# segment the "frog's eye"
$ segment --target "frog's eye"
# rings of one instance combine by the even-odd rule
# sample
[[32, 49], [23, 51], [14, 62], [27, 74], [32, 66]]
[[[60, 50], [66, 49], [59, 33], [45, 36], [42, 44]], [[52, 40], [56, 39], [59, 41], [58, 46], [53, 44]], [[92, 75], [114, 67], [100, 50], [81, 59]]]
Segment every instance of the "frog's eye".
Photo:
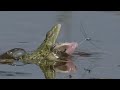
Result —
[[57, 46], [55, 44], [51, 47], [55, 48]]
[[63, 52], [66, 52], [67, 48], [66, 50], [65, 48]]
[[55, 46], [56, 47], [55, 43], [51, 48], [51, 51], [54, 50]]

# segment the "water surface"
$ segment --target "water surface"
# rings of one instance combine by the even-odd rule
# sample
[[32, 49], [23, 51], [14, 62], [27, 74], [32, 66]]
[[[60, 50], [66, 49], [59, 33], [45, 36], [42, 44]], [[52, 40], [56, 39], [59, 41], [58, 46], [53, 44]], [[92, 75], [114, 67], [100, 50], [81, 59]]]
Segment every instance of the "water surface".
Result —
[[[52, 26], [56, 23], [61, 23], [62, 25], [62, 29], [60, 35], [58, 39], [59, 42], [69, 42], [73, 41], [78, 43], [85, 39], [80, 29], [82, 29], [80, 23], [82, 23], [87, 35], [94, 39], [90, 40], [95, 44], [95, 46], [90, 43], [87, 41], [81, 44], [76, 50], [78, 51], [91, 53], [92, 55], [87, 57], [83, 57], [78, 55], [75, 55], [73, 59], [74, 62], [77, 67], [77, 72], [73, 73], [64, 74], [60, 73], [57, 73], [57, 77], [55, 78], [67, 79], [71, 78], [76, 79], [87, 79], [98, 78], [102, 79], [107, 78], [113, 79], [120, 78], [120, 61], [119, 48], [120, 44], [119, 40], [120, 36], [120, 19], [119, 12], [115, 12], [83, 11], [64, 12], [48, 11], [36, 11], [32, 12], [32, 11], [27, 12], [17, 11], [11, 12], [13, 11], [1, 11], [0, 14], [0, 42], [1, 40], [0, 49], [1, 53], [13, 48], [23, 48], [28, 51], [31, 51], [35, 49], [41, 44], [45, 37], [46, 32], [49, 31]], [[38, 66], [30, 64], [31, 65], [20, 66], [0, 65], [0, 78], [7, 78], [5, 79], [14, 78], [12, 79], [18, 78], [41, 79], [45, 78], [44, 77], [42, 71], [40, 70]], [[93, 40], [97, 40], [99, 42], [95, 42]]]

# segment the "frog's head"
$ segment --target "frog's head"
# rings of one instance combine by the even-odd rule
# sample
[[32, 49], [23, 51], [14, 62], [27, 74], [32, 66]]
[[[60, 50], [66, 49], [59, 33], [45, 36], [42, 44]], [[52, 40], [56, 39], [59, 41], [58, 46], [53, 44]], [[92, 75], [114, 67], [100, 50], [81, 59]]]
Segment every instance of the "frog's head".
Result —
[[65, 43], [56, 44], [56, 47], [55, 45], [54, 50], [66, 53], [66, 54], [71, 55], [75, 50], [78, 46], [78, 43], [74, 42], [69, 43], [67, 42]]
[[57, 25], [53, 26], [51, 30], [47, 32], [45, 40], [45, 42], [48, 43], [46, 44], [51, 46], [54, 45], [56, 41], [59, 34], [61, 28], [61, 24], [55, 24]]

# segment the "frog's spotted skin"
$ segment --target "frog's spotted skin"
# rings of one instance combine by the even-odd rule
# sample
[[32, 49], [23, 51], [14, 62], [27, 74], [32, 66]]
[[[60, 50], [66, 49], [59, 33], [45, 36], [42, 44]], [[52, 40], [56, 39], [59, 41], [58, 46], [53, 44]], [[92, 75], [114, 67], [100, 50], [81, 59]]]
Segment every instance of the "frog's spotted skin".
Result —
[[56, 40], [59, 34], [61, 28], [61, 24], [58, 24], [54, 26], [54, 28], [53, 26], [51, 30], [47, 32], [46, 37], [42, 44], [36, 49], [38, 50], [36, 50], [30, 54], [28, 53], [27, 53], [21, 57], [20, 56], [21, 60], [22, 61], [28, 63], [30, 63], [39, 64], [41, 60], [42, 62], [42, 60], [45, 61], [42, 59], [49, 59], [50, 61], [50, 58], [48, 58], [49, 56], [54, 57], [53, 53], [52, 55], [53, 50], [52, 52], [51, 48], [56, 42]]

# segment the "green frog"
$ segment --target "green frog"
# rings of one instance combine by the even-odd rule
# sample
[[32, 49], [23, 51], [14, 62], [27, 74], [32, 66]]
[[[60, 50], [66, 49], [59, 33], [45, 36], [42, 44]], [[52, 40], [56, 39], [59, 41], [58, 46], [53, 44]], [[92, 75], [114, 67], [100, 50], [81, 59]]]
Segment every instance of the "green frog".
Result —
[[39, 66], [43, 72], [46, 79], [51, 79], [55, 78], [55, 71], [53, 66], [54, 66], [56, 62], [53, 60], [56, 60], [57, 59], [55, 55], [54, 54], [53, 49], [51, 49], [55, 44], [59, 34], [61, 28], [61, 24], [55, 24], [57, 25], [53, 26], [51, 30], [47, 32], [46, 36], [43, 42], [42, 43], [36, 50], [29, 54], [30, 53], [25, 53], [24, 55], [20, 57], [20, 61], [24, 63], [25, 63], [29, 64], [27, 63], [35, 64]]
[[[51, 79], [55, 78], [55, 71], [59, 69], [60, 68], [57, 68], [57, 66], [61, 66], [62, 65], [58, 65], [62, 63], [64, 65], [68, 65], [66, 64], [68, 61], [60, 57], [64, 57], [69, 56], [70, 53], [68, 53], [69, 49], [67, 52], [66, 48], [60, 49], [61, 46], [62, 48], [62, 44], [57, 44], [56, 41], [59, 34], [61, 28], [61, 24], [55, 24], [57, 25], [53, 26], [51, 30], [47, 32], [46, 37], [43, 42], [36, 50], [31, 53], [28, 53], [24, 50], [19, 48], [10, 50], [5, 54], [4, 54], [0, 56], [1, 57], [5, 55], [10, 57], [9, 59], [7, 56], [7, 60], [6, 57], [6, 56], [5, 57], [6, 61], [9, 60], [7, 61], [14, 59], [20, 59], [18, 60], [26, 64], [35, 64], [39, 66], [42, 70], [44, 74], [46, 79]], [[67, 44], [63, 44], [64, 47]], [[55, 69], [56, 67], [57, 69]], [[3, 59], [4, 61], [4, 58]]]
[[[46, 36], [44, 40], [40, 46], [35, 50], [31, 53], [28, 53], [28, 52], [21, 56], [18, 55], [19, 57], [19, 61], [23, 62], [25, 64], [35, 64], [39, 66], [42, 70], [45, 76], [45, 78], [50, 79], [48, 78], [52, 79], [50, 78], [55, 78], [55, 72], [54, 68], [52, 68], [55, 63], [55, 61], [53, 60], [57, 59], [53, 52], [51, 48], [52, 48], [52, 47], [56, 42], [58, 36], [61, 28], [61, 24], [55, 24], [57, 25], [53, 26], [51, 30], [47, 32]], [[14, 57], [12, 56], [15, 56], [15, 59], [17, 55], [15, 54], [7, 53], [3, 54], [5, 55], [1, 55], [1, 59], [3, 60], [0, 60], [0, 61], [8, 63], [9, 62], [13, 62]], [[3, 58], [4, 57], [6, 58]]]

